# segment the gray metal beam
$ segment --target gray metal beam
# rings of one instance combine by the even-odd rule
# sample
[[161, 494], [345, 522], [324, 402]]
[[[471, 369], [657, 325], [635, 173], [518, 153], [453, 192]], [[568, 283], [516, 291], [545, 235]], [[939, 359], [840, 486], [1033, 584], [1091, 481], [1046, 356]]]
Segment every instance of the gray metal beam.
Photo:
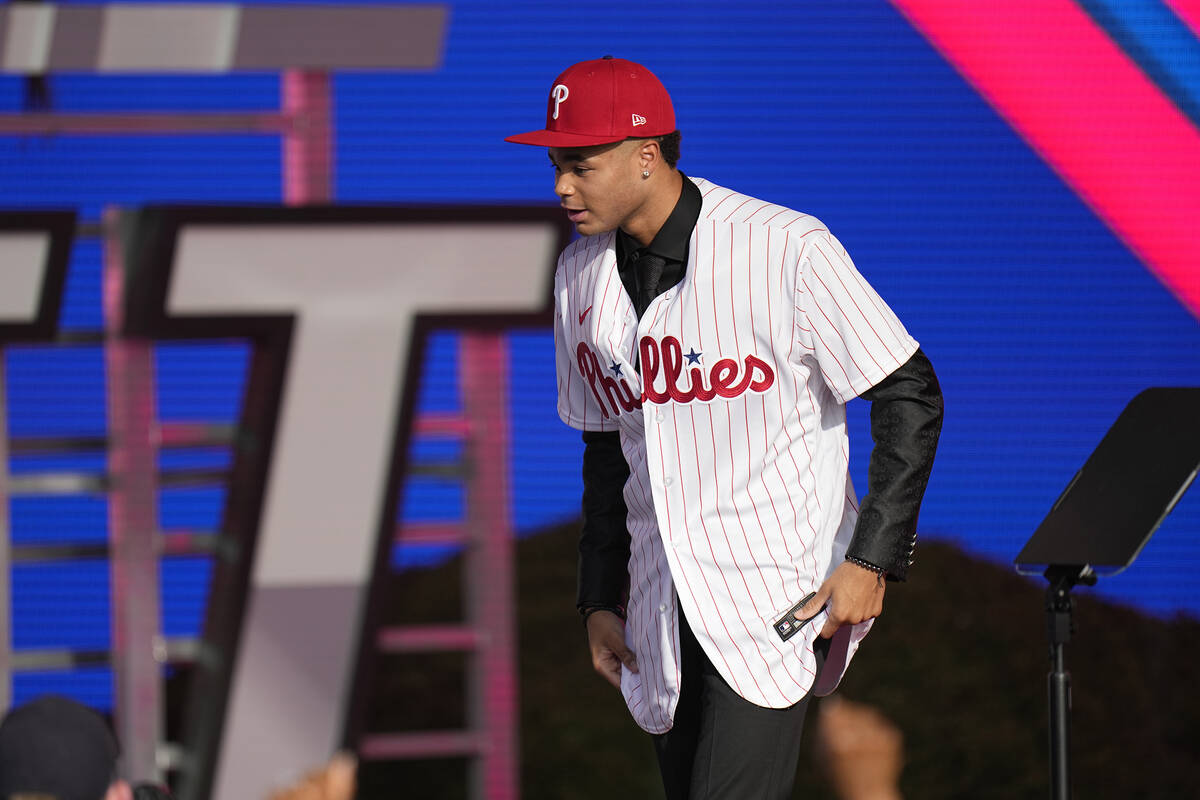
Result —
[[37, 74], [60, 71], [119, 73], [171, 72], [196, 73], [243, 71], [382, 69], [432, 69], [441, 63], [449, 9], [446, 4], [364, 5], [339, 4], [288, 6], [281, 5], [112, 3], [95, 5], [45, 3], [0, 5], [0, 73]]

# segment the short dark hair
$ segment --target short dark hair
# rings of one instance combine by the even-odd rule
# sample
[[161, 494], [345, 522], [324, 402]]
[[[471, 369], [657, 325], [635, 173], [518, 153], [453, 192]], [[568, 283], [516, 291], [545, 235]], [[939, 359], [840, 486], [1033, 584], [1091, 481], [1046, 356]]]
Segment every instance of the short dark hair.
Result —
[[677, 130], [660, 137], [657, 137], [660, 144], [660, 149], [664, 160], [670, 167], [675, 168], [680, 156], [680, 152], [681, 132]]
[[660, 146], [660, 151], [664, 160], [671, 168], [675, 168], [680, 156], [680, 150], [681, 134], [678, 129], [668, 134], [654, 137], [630, 137], [636, 141], [642, 141], [653, 140], [658, 142]]

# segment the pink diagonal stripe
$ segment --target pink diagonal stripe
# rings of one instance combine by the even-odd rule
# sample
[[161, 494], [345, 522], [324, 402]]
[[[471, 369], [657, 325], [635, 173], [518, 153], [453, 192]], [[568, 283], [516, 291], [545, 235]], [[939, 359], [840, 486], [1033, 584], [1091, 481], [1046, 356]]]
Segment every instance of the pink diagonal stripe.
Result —
[[1196, 36], [1200, 38], [1200, 0], [1165, 0], [1166, 5], [1174, 12], [1177, 17], [1187, 25]]
[[1171, 290], [1200, 318], [1200, 137], [1188, 120], [1078, 6], [1069, 0], [1008, 0], [1004, 2], [966, 3], [955, 0], [891, 0], [916, 27]]

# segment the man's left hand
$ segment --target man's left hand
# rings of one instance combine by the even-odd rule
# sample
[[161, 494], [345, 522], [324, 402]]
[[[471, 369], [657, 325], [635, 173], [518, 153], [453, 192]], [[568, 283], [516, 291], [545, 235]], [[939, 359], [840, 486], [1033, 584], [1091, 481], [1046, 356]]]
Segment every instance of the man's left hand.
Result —
[[839, 565], [818, 590], [813, 598], [796, 612], [798, 617], [807, 618], [817, 614], [828, 602], [828, 615], [820, 634], [820, 638], [831, 638], [841, 626], [856, 624], [879, 616], [882, 612], [886, 583], [878, 574], [846, 560]]

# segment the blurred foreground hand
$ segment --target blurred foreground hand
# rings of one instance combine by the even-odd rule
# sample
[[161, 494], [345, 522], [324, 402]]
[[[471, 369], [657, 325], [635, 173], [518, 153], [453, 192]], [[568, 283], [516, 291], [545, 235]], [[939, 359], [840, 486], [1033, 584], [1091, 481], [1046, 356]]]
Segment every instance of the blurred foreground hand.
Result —
[[898, 727], [874, 708], [837, 697], [831, 697], [821, 701], [816, 743], [818, 757], [829, 777], [840, 800], [900, 800], [899, 779], [903, 764], [903, 737]]
[[291, 787], [272, 793], [268, 800], [352, 800], [355, 791], [356, 769], [356, 761], [353, 756], [344, 753], [340, 753], [333, 756], [326, 765], [310, 773]]

